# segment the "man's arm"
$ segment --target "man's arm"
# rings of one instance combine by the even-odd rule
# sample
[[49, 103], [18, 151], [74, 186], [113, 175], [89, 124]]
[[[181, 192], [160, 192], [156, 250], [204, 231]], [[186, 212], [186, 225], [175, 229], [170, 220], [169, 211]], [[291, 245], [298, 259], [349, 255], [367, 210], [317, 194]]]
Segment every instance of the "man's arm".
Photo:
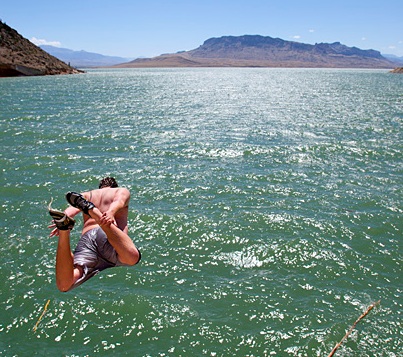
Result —
[[130, 193], [128, 189], [124, 188], [119, 188], [116, 192], [115, 196], [113, 200], [113, 201], [108, 209], [108, 212], [112, 213], [114, 215], [120, 210], [123, 208], [128, 207], [130, 198]]
[[103, 223], [107, 223], [111, 224], [112, 223], [116, 224], [115, 217], [117, 213], [118, 212], [122, 209], [128, 207], [130, 198], [130, 193], [128, 189], [124, 188], [119, 188], [116, 192], [112, 202], [109, 207], [107, 211], [103, 213], [103, 215], [102, 219]]

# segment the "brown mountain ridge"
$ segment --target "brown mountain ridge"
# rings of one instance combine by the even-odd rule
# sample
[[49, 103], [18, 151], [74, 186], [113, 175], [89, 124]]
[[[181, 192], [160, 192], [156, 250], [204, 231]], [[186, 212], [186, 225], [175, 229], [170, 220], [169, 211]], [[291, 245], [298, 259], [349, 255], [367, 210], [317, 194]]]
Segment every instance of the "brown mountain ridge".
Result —
[[75, 69], [44, 51], [19, 34], [19, 33], [1, 21], [0, 22], [0, 77], [23, 76], [50, 75], [81, 73], [81, 71]]
[[290, 67], [325, 68], [394, 68], [395, 64], [382, 56], [380, 52], [373, 50], [364, 50], [354, 47], [349, 47], [337, 42], [329, 44], [321, 43], [313, 45], [273, 38], [268, 36], [252, 35], [242, 36], [225, 36], [218, 38], [211, 38], [207, 40], [198, 48], [173, 54], [165, 54], [151, 58], [140, 58], [133, 61], [115, 66], [121, 68], [162, 67]]

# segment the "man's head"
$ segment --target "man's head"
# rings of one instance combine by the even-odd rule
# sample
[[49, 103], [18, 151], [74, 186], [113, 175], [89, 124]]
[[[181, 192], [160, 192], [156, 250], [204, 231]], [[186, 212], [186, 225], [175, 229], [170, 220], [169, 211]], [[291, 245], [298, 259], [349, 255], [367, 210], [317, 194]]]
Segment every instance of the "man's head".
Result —
[[107, 187], [115, 188], [119, 186], [118, 185], [115, 179], [116, 178], [110, 177], [106, 177], [102, 179], [99, 184], [99, 189]]

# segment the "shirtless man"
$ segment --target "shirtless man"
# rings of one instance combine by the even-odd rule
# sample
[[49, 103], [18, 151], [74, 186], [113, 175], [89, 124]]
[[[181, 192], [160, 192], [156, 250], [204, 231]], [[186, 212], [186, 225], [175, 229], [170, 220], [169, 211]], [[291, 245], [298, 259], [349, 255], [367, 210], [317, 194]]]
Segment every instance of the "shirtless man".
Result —
[[[137, 264], [142, 256], [128, 235], [128, 209], [130, 193], [126, 188], [119, 188], [114, 178], [106, 177], [100, 183], [98, 189], [80, 194], [73, 192], [67, 193], [66, 198], [70, 205], [64, 212], [53, 209], [49, 206], [49, 211], [54, 223], [48, 227], [53, 229], [49, 236], [59, 236], [56, 258], [56, 283], [59, 290], [65, 292], [77, 287], [104, 269], [117, 266], [131, 266]], [[75, 223], [73, 217], [81, 212], [83, 212], [84, 222], [81, 237], [73, 254], [70, 248], [70, 232]]]

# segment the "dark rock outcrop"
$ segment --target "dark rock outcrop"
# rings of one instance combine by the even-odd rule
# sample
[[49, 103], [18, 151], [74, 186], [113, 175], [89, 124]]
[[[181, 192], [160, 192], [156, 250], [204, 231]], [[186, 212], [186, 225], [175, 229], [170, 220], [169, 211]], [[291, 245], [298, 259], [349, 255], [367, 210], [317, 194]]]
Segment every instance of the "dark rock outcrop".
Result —
[[396, 73], [403, 74], [403, 67], [398, 67], [396, 68], [389, 72], [393, 73]]
[[71, 67], [65, 63], [50, 55], [23, 37], [16, 31], [4, 23], [0, 21], [0, 77], [21, 76], [29, 76], [48, 75], [81, 73], [81, 71]]
[[244, 36], [227, 36], [208, 39], [199, 47], [193, 50], [172, 54], [166, 54], [149, 59], [139, 59], [117, 66], [121, 67], [296, 67], [327, 68], [391, 68], [395, 67], [392, 62], [383, 57], [377, 50], [364, 50], [354, 47], [349, 47], [337, 42], [329, 44], [323, 43], [313, 45], [284, 40], [277, 38], [267, 37], [256, 35], [246, 35]]

